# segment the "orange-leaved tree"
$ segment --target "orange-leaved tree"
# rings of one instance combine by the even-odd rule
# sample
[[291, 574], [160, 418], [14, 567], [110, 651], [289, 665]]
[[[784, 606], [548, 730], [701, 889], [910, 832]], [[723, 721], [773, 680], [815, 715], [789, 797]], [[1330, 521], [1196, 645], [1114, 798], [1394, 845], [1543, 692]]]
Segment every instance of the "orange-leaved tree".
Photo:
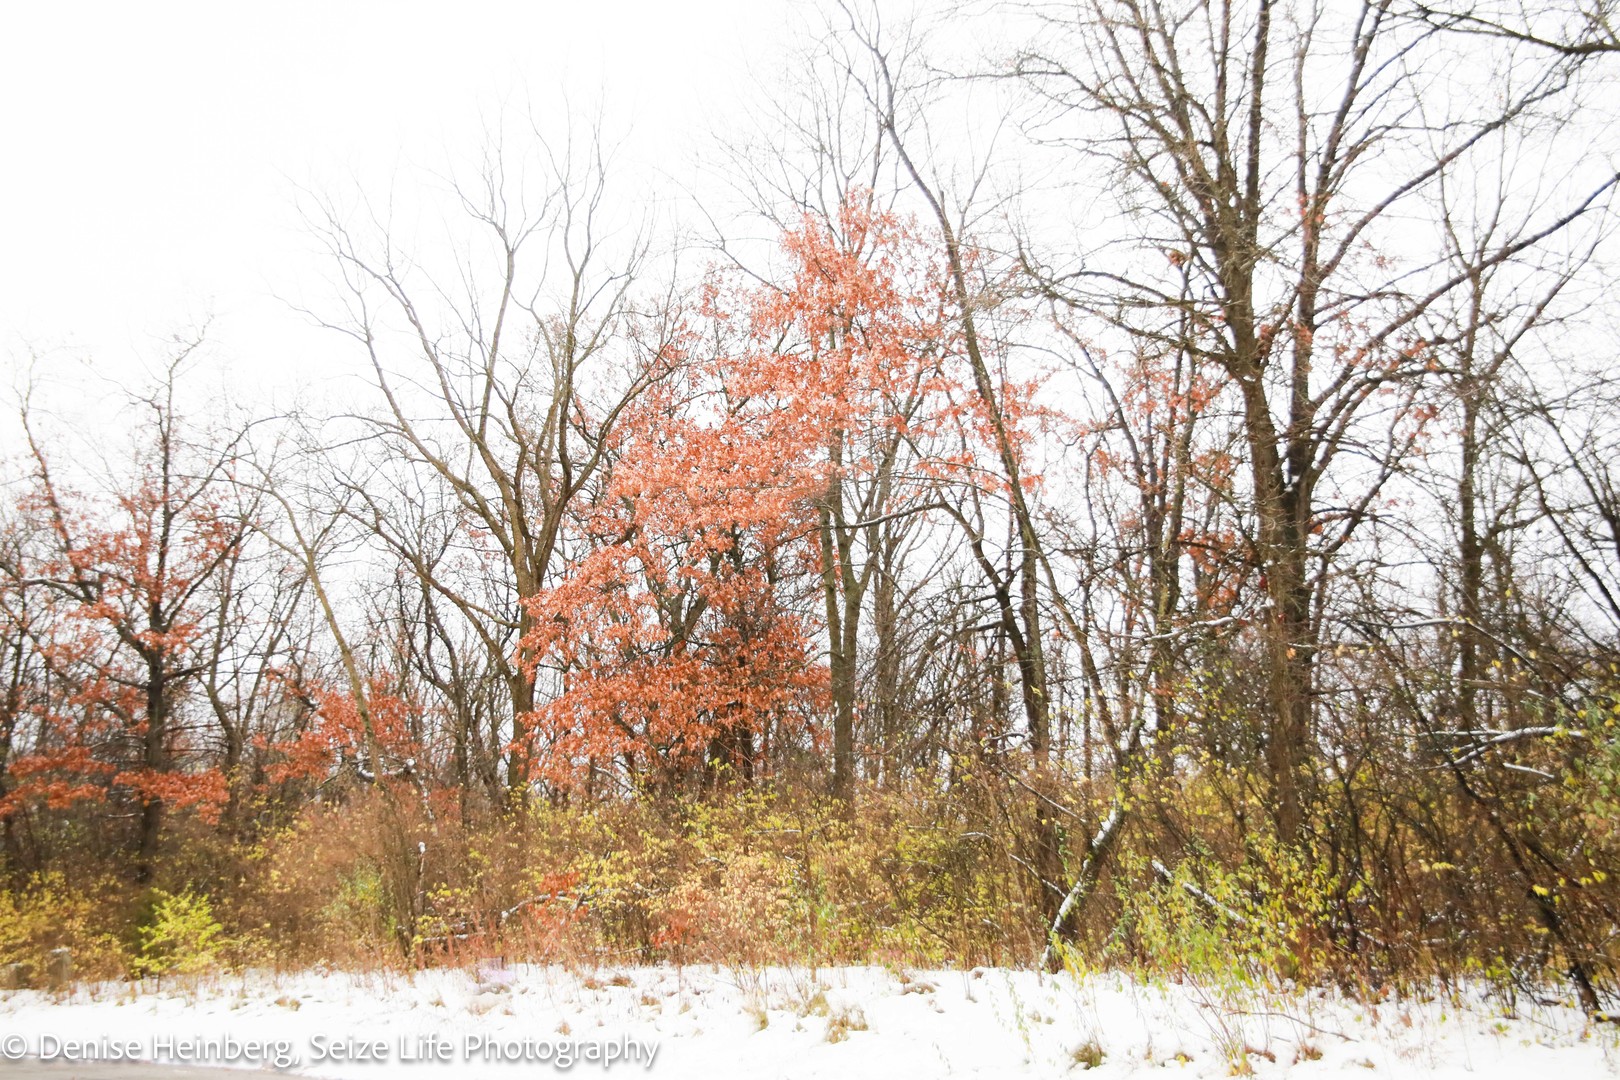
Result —
[[766, 749], [761, 740], [779, 725], [802, 727], [817, 711], [825, 675], [815, 661], [802, 584], [802, 507], [816, 492], [814, 477], [797, 471], [791, 457], [770, 452], [773, 441], [789, 435], [766, 414], [711, 382], [712, 365], [691, 361], [644, 396], [620, 431], [612, 477], [580, 515], [585, 548], [558, 583], [531, 603], [536, 626], [527, 643], [539, 659], [537, 674], [553, 679], [555, 692], [533, 719], [549, 780], [560, 785], [613, 772], [670, 786], [695, 765], [732, 763], [748, 776]]
[[48, 453], [25, 409], [24, 424], [32, 453], [34, 482], [21, 503], [33, 540], [6, 569], [10, 586], [39, 594], [48, 612], [36, 623], [39, 652], [61, 692], [40, 697], [30, 742], [14, 750], [9, 811], [31, 804], [58, 807], [86, 801], [125, 806], [136, 821], [136, 878], [149, 879], [167, 810], [193, 807], [205, 819], [215, 818], [227, 799], [227, 780], [207, 757], [207, 712], [190, 699], [205, 665], [210, 628], [223, 614], [216, 590], [218, 571], [244, 541], [249, 523], [229, 507], [230, 450], [188, 444], [174, 406], [176, 363], [163, 383], [137, 404], [146, 414], [132, 473], [100, 500], [76, 494], [57, 480]]
[[[942, 395], [943, 291], [926, 246], [904, 224], [858, 195], [831, 221], [808, 219], [784, 237], [785, 285], [747, 287], [715, 274], [670, 358], [670, 375], [640, 398], [620, 429], [611, 477], [580, 517], [585, 549], [561, 583], [535, 599], [533, 653], [558, 690], [535, 724], [554, 762], [567, 772], [613, 760], [631, 775], [652, 764], [667, 775], [696, 760], [731, 760], [750, 775], [772, 730], [809, 728], [831, 698], [835, 791], [844, 792], [853, 774], [857, 636], [864, 598], [877, 570], [878, 523], [919, 510], [922, 497], [897, 483], [898, 463], [918, 446]], [[820, 664], [814, 639], [825, 632], [830, 664]]]

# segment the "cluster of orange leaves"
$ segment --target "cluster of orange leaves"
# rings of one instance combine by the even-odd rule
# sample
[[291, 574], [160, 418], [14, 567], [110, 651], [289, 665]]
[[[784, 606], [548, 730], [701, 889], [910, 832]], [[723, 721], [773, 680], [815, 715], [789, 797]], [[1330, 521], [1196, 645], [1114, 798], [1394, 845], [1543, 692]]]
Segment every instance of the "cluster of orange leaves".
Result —
[[[367, 749], [366, 726], [352, 694], [319, 684], [306, 691], [315, 704], [310, 724], [292, 738], [273, 745], [282, 758], [266, 771], [273, 782], [324, 776], [339, 762], [359, 759]], [[366, 692], [367, 710], [379, 755], [390, 762], [421, 758], [424, 752], [415, 735], [416, 706], [391, 690], [392, 674], [385, 671], [370, 676]]]

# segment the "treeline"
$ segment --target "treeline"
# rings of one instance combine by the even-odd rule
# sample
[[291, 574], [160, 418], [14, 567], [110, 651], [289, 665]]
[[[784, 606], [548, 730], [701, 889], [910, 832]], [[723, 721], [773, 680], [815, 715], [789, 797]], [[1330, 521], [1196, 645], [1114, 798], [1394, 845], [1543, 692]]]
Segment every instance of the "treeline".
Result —
[[[17, 957], [79, 933], [125, 964], [159, 918], [226, 932], [244, 960], [330, 958], [359, 941], [408, 960], [456, 948], [581, 949], [657, 957], [1200, 964], [1220, 955], [1279, 976], [1367, 983], [1439, 975], [1538, 985], [1562, 976], [1590, 1012], [1615, 985], [1620, 737], [1620, 482], [1605, 255], [1616, 179], [1604, 112], [1615, 41], [1599, 7], [1536, 15], [1401, 5], [1095, 3], [998, 11], [1004, 51], [964, 57], [945, 28], [892, 31], [865, 10], [832, 8], [820, 49], [725, 171], [739, 197], [697, 259], [616, 198], [610, 161], [594, 137], [511, 144], [449, 195], [460, 217], [448, 240], [417, 243], [331, 201], [307, 207], [337, 293], [319, 314], [366, 372], [363, 401], [257, 416], [186, 403], [202, 340], [186, 342], [153, 385], [134, 389], [103, 469], [26, 394], [0, 538], [0, 833]], [[984, 154], [986, 92], [1001, 141]]]

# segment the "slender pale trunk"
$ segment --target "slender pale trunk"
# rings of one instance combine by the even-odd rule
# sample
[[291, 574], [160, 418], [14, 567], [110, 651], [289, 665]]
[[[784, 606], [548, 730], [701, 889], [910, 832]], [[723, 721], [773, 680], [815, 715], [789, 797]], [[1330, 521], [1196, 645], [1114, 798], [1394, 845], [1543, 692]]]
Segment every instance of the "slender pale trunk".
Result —
[[833, 473], [820, 511], [822, 580], [829, 639], [829, 660], [831, 691], [833, 699], [833, 763], [832, 792], [837, 799], [848, 799], [853, 788], [855, 759], [854, 736], [856, 704], [856, 645], [861, 603], [859, 584], [848, 565], [852, 552], [843, 527], [842, 432], [834, 432], [829, 449]]

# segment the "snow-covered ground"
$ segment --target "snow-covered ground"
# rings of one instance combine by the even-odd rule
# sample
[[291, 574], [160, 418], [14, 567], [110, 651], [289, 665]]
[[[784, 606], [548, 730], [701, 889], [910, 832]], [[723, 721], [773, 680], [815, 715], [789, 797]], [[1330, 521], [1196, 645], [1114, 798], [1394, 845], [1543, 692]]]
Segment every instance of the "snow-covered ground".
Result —
[[1524, 1003], [1510, 1016], [1496, 1000], [1390, 1000], [1371, 1008], [1322, 992], [1289, 996], [1232, 994], [1194, 985], [1145, 985], [1107, 974], [1081, 980], [1010, 971], [897, 972], [878, 968], [732, 970], [709, 968], [606, 968], [594, 973], [491, 965], [473, 971], [441, 970], [408, 975], [260, 974], [161, 986], [95, 985], [58, 998], [34, 990], [0, 994], [0, 1057], [54, 1055], [59, 1060], [151, 1058], [252, 1067], [274, 1067], [321, 1078], [536, 1077], [567, 1067], [566, 1074], [738, 1080], [769, 1077], [881, 1078], [1071, 1076], [1095, 1063], [1094, 1077], [1227, 1076], [1245, 1060], [1258, 1076], [1581, 1078], [1620, 1075], [1620, 1035], [1611, 1024], [1590, 1027], [1572, 1007]]

